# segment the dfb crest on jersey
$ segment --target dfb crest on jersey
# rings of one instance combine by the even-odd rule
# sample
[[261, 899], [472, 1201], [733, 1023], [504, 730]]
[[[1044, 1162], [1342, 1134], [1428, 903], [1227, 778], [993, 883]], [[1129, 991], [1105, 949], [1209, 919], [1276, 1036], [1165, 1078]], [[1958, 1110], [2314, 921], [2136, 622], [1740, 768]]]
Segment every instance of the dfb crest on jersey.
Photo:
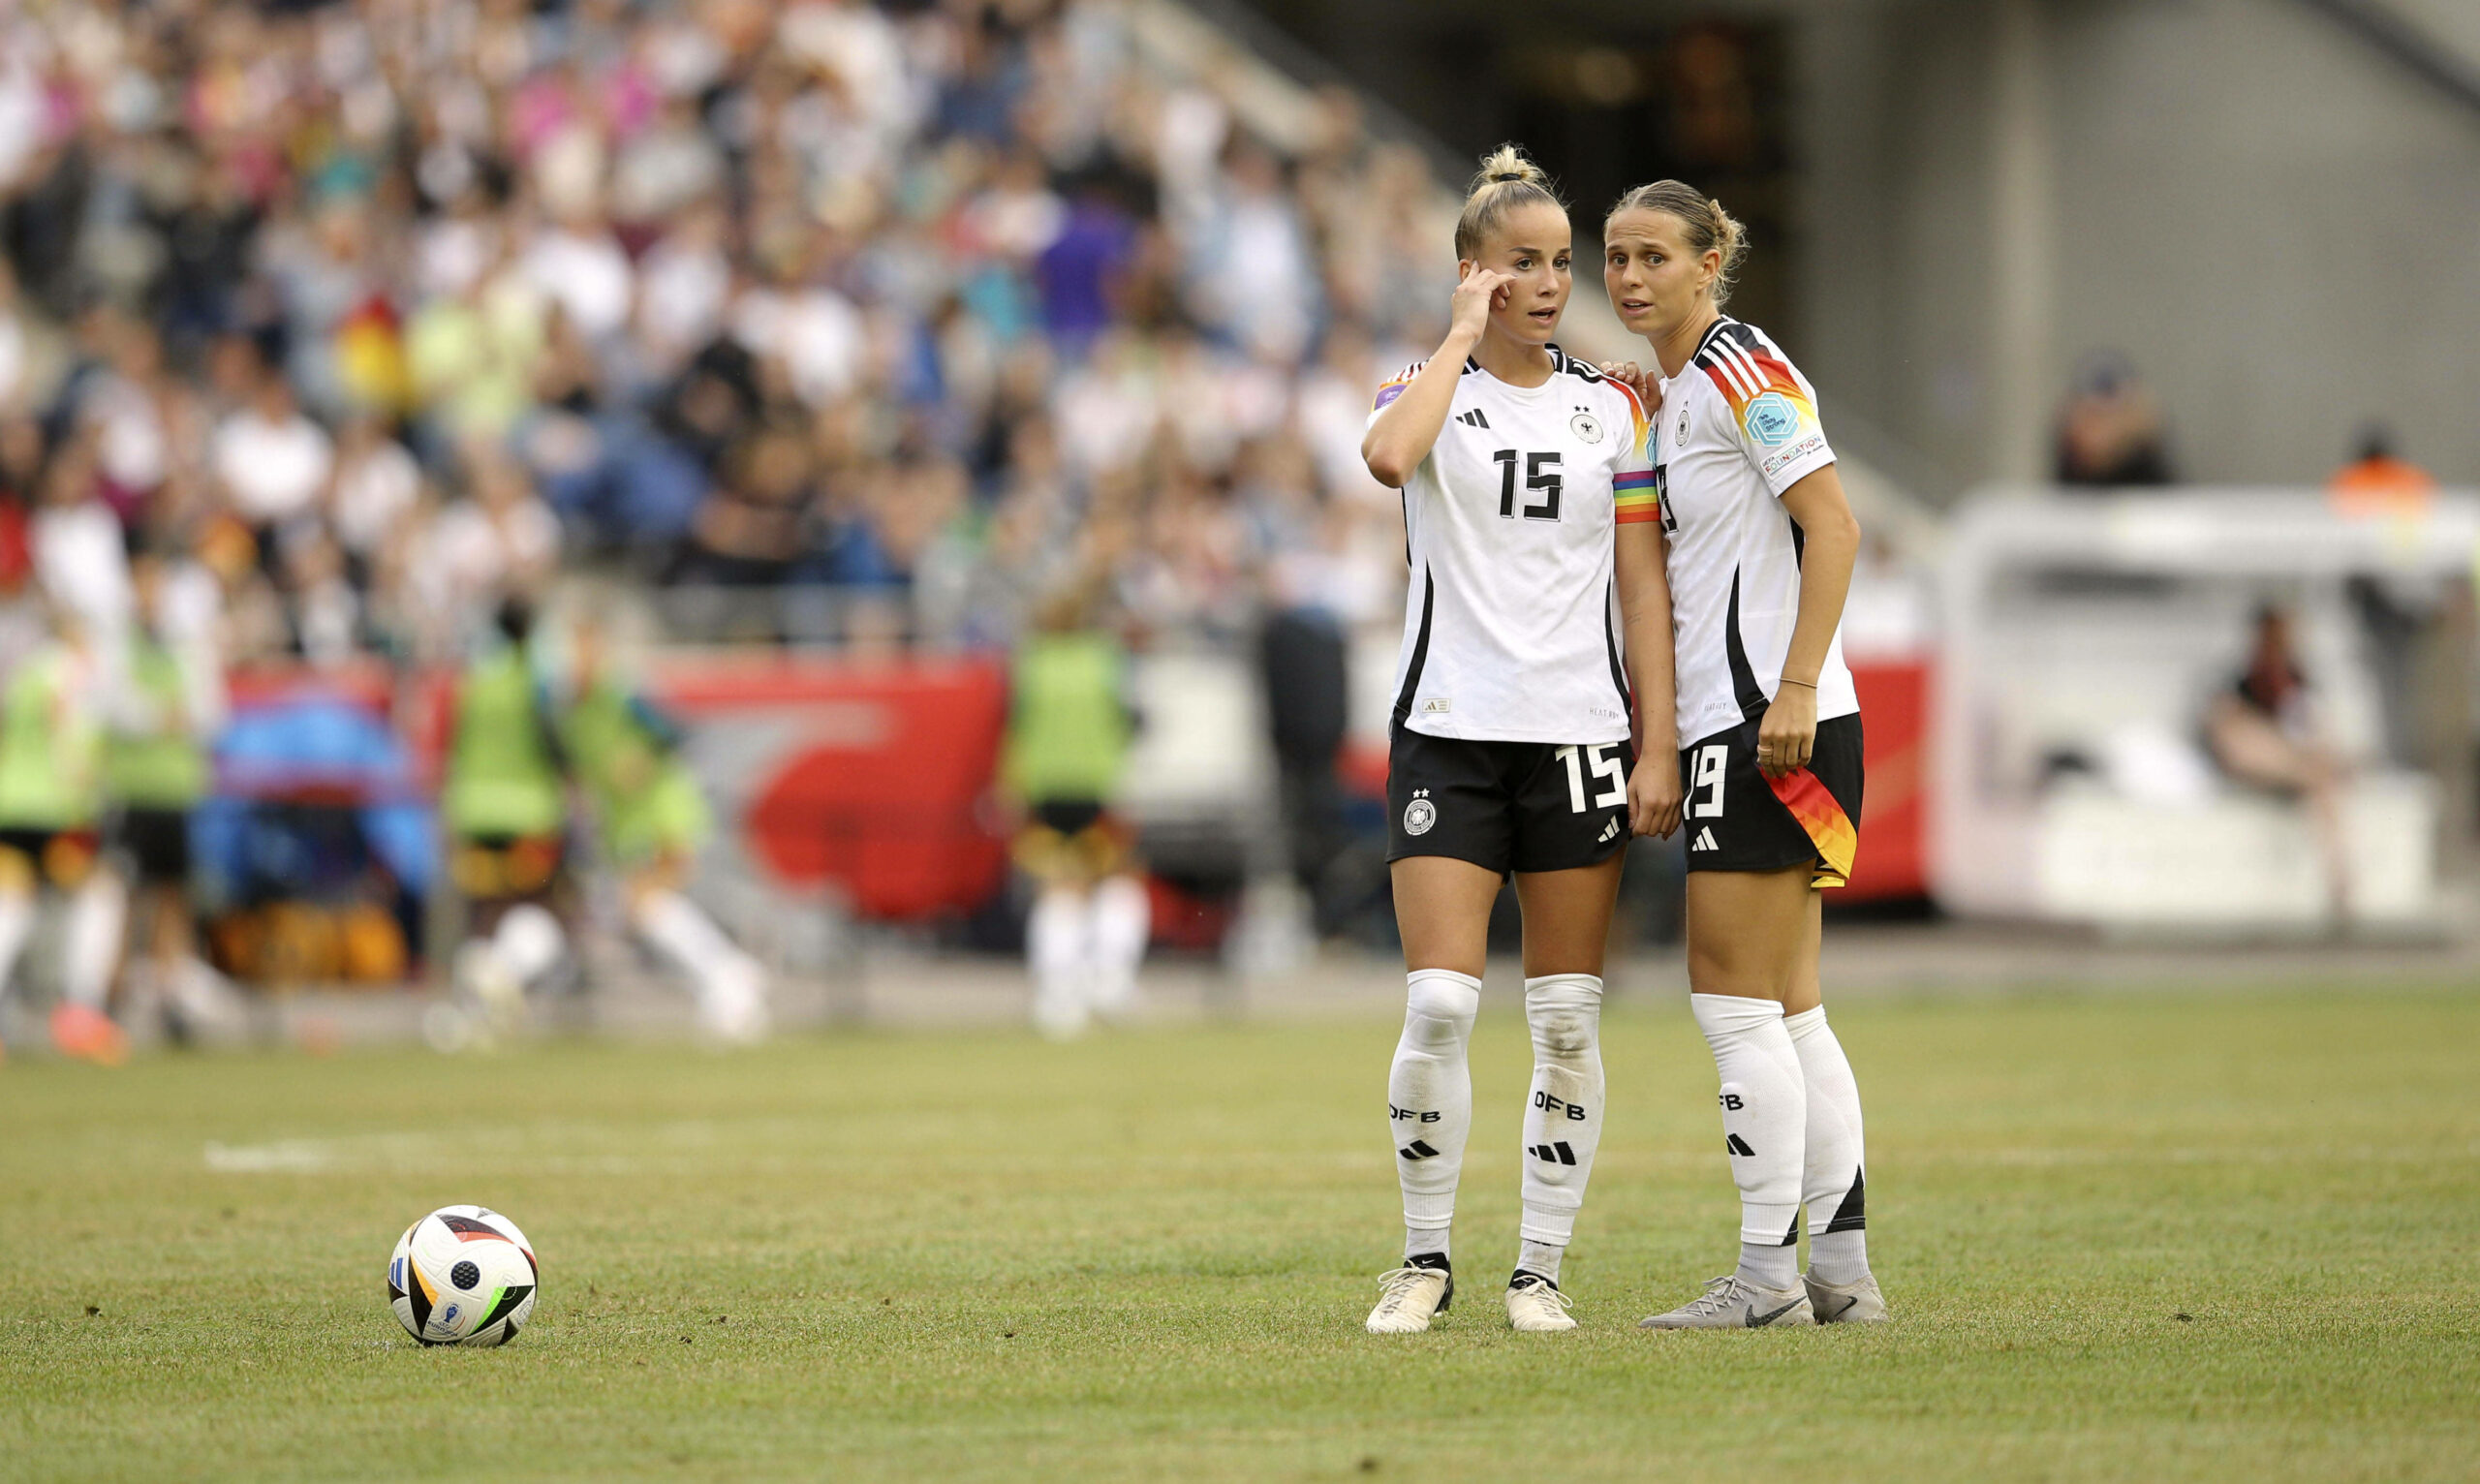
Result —
[[1688, 438], [1690, 430], [1690, 408], [1683, 403], [1680, 412], [1675, 439], [1684, 446]]
[[1581, 441], [1587, 444], [1598, 444], [1602, 437], [1602, 428], [1588, 411], [1578, 410], [1570, 420], [1571, 432]]
[[1751, 436], [1766, 447], [1777, 447], [1789, 440], [1799, 427], [1800, 417], [1796, 408], [1779, 392], [1769, 391], [1752, 400], [1744, 412], [1742, 420]]
[[1437, 808], [1427, 796], [1428, 789], [1417, 790], [1406, 808], [1403, 821], [1405, 832], [1412, 837], [1427, 833], [1437, 823]]

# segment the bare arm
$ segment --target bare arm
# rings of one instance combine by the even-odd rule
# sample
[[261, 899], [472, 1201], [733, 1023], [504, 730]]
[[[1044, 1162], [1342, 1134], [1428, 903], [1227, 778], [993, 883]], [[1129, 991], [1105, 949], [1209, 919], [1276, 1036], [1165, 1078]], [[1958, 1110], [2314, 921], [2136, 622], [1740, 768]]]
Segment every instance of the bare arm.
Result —
[[1622, 613], [1628, 669], [1635, 705], [1639, 757], [1628, 786], [1630, 828], [1636, 833], [1667, 837], [1680, 827], [1683, 797], [1676, 727], [1675, 639], [1671, 597], [1667, 579], [1665, 540], [1658, 520], [1621, 524], [1616, 531], [1615, 573]]
[[1759, 727], [1758, 766], [1769, 776], [1781, 776], [1808, 764], [1813, 755], [1816, 723], [1816, 683], [1842, 617], [1859, 547], [1861, 530], [1849, 508], [1836, 470], [1830, 464], [1797, 480], [1780, 499], [1803, 535], [1800, 599], [1794, 630], [1783, 663], [1782, 683]]
[[1371, 475], [1388, 487], [1402, 488], [1431, 450], [1446, 420], [1465, 362], [1479, 340], [1490, 307], [1514, 280], [1490, 269], [1473, 269], [1461, 280], [1453, 297], [1451, 326], [1440, 349], [1394, 401], [1380, 411], [1365, 435], [1360, 450]]

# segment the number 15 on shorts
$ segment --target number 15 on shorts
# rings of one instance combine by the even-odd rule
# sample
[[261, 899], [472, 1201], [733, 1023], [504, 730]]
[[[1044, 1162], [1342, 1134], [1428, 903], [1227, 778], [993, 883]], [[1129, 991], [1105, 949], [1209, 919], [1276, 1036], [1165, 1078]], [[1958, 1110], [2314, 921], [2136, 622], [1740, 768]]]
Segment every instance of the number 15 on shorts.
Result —
[[1588, 809], [1585, 775], [1587, 762], [1594, 777], [1611, 781], [1609, 789], [1593, 796], [1590, 807], [1597, 809], [1625, 804], [1627, 797], [1624, 759], [1606, 755], [1615, 744], [1602, 744], [1584, 749], [1571, 745], [1559, 747], [1554, 755], [1564, 762], [1566, 770], [1572, 812], [1582, 814]]

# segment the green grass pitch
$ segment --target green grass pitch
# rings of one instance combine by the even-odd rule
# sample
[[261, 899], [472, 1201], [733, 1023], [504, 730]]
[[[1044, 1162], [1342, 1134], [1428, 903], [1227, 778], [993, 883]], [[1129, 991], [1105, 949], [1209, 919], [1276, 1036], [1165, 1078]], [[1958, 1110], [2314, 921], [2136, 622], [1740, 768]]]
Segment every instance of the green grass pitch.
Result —
[[[1509, 1334], [1497, 1294], [1512, 1257], [1524, 1028], [1497, 990], [1474, 1044], [1477, 1122], [1457, 1238], [1464, 1295], [1429, 1336], [1372, 1339], [1359, 1324], [1399, 1234], [1380, 1086], [1395, 1028], [1377, 1021], [1151, 1030], [1056, 1049], [1014, 1035], [841, 1035], [724, 1058], [592, 1043], [456, 1061], [418, 1052], [154, 1058], [114, 1072], [19, 1058], [0, 1067], [0, 1479], [327, 1478], [1530, 1479], [2443, 1479], [2479, 1475], [2480, 996], [2444, 991], [1855, 1000], [1835, 1015], [1868, 1099], [1873, 1257], [1900, 1318], [1890, 1328], [1652, 1335], [1632, 1324], [1728, 1266], [1736, 1206], [1719, 1146], [1711, 1064], [1680, 1003], [1617, 1005], [1605, 1031], [1614, 1113], [1566, 1278], [1584, 1327], [1565, 1337]], [[416, 1215], [459, 1200], [506, 1209], [540, 1246], [545, 1286], [531, 1328], [502, 1351], [420, 1350], [395, 1327], [382, 1291], [388, 1248]]]

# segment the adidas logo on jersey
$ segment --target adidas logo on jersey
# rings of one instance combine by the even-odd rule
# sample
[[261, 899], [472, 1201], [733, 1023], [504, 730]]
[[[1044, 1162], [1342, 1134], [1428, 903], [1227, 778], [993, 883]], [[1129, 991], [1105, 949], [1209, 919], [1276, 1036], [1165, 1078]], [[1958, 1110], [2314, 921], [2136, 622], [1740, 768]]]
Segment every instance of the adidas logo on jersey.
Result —
[[1619, 820], [1612, 819], [1598, 837], [1596, 843], [1606, 843], [1615, 838], [1620, 832]]
[[1481, 429], [1487, 429], [1491, 426], [1482, 410], [1475, 408], [1458, 417], [1455, 420], [1462, 424]]
[[1700, 829], [1690, 849], [1695, 850], [1714, 850], [1720, 848], [1712, 833], [1709, 825]]

